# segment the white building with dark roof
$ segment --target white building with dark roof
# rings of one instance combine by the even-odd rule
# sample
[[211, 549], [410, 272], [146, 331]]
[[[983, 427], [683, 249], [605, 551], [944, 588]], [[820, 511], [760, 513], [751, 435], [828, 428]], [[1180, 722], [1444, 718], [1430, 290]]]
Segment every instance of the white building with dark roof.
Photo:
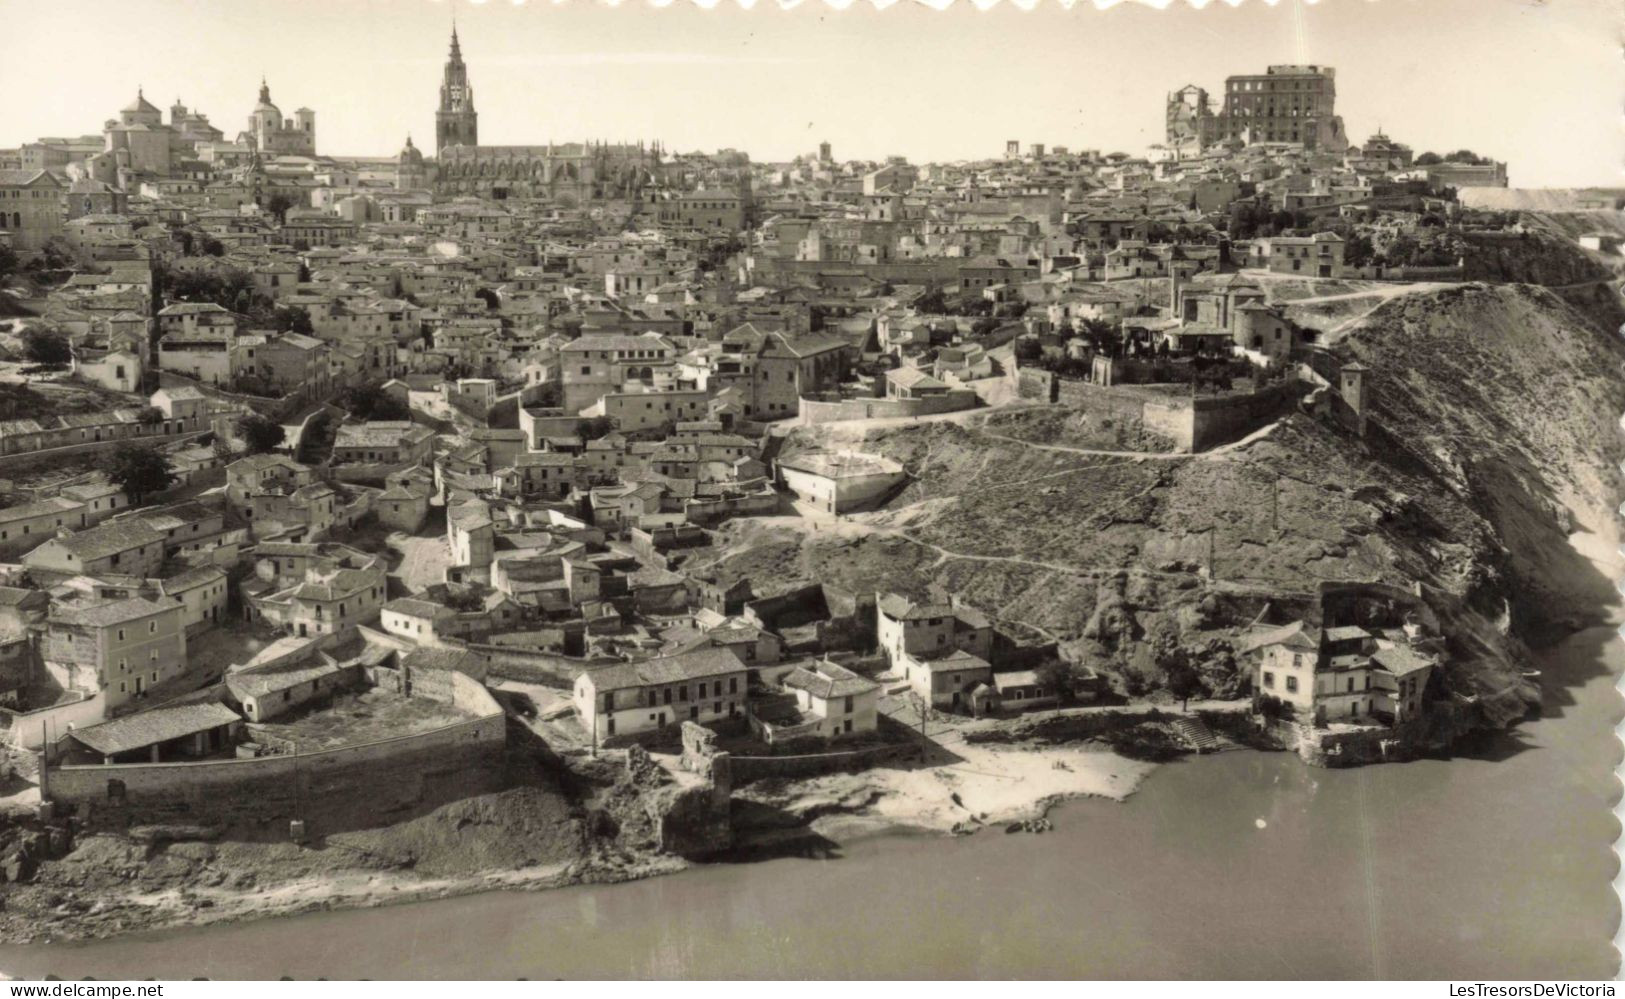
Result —
[[733, 652], [722, 648], [705, 648], [669, 656], [587, 669], [575, 681], [573, 701], [579, 718], [596, 743], [614, 737], [656, 731], [688, 720], [703, 724], [742, 715], [746, 707], [748, 668]]

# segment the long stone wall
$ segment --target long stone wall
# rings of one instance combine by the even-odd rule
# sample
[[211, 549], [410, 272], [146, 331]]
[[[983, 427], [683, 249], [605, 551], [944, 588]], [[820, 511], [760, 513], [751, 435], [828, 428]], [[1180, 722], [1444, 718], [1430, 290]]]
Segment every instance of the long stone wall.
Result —
[[476, 716], [428, 732], [308, 753], [253, 758], [148, 764], [79, 765], [52, 767], [46, 772], [45, 797], [93, 826], [132, 823], [224, 822], [238, 825], [271, 824], [294, 818], [306, 819], [313, 833], [389, 820], [403, 807], [450, 800], [494, 786], [506, 734], [502, 708], [476, 680], [452, 673], [452, 703]]
[[1107, 417], [1137, 422], [1146, 430], [1173, 439], [1177, 451], [1199, 451], [1236, 440], [1282, 414], [1305, 389], [1295, 379], [1266, 386], [1253, 392], [1193, 396], [1141, 386], [1101, 385], [1081, 380], [1056, 378], [1051, 371], [1027, 367], [1014, 370], [1013, 380], [1017, 394], [1022, 398], [1052, 402]]
[[774, 493], [765, 493], [711, 500], [695, 499], [688, 501], [683, 510], [689, 522], [703, 526], [718, 523], [736, 516], [767, 516], [775, 514], [779, 510], [780, 496]]
[[835, 772], [863, 770], [886, 762], [918, 757], [921, 748], [915, 743], [892, 743], [851, 750], [809, 754], [774, 756], [730, 756], [732, 778], [736, 785], [766, 778], [800, 778]]
[[15, 473], [58, 462], [65, 458], [113, 452], [132, 445], [153, 446], [192, 441], [213, 432], [211, 428], [187, 433], [166, 435], [161, 433], [108, 441], [90, 442], [32, 451], [26, 451], [0, 456], [0, 471]]
[[898, 419], [973, 409], [978, 403], [976, 392], [969, 390], [951, 390], [945, 394], [914, 399], [853, 399], [836, 402], [826, 402], [802, 398], [799, 403], [799, 422], [805, 426], [859, 419]]

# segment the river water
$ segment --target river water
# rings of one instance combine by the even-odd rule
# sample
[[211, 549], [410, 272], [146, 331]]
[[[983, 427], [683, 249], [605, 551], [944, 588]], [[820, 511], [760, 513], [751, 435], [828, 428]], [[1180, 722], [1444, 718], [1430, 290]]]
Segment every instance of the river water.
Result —
[[1128, 802], [1078, 801], [1054, 810], [1055, 831], [1041, 835], [982, 834], [962, 839], [890, 835], [849, 844], [835, 857], [714, 865], [642, 882], [531, 893], [499, 893], [357, 911], [319, 913], [239, 925], [135, 935], [108, 941], [0, 948], [0, 968], [13, 976], [213, 978], [889, 977], [1606, 978], [1617, 970], [1611, 940], [1620, 910], [1612, 889], [1617, 701], [1611, 688], [1625, 661], [1625, 645], [1608, 629], [1593, 629], [1542, 654], [1545, 715], [1455, 758], [1334, 771], [1307, 768], [1290, 755], [1239, 751], [1163, 765]]

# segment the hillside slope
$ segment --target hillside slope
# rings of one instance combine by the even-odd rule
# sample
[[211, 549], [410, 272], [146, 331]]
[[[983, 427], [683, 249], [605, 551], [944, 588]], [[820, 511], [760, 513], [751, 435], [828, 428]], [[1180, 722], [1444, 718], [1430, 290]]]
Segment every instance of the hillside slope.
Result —
[[1610, 583], [1566, 545], [1576, 524], [1609, 531], [1621, 454], [1613, 422], [1625, 408], [1625, 344], [1548, 291], [1520, 286], [1465, 286], [1394, 298], [1351, 328], [1338, 350], [1372, 367], [1374, 428], [1364, 439], [1296, 413], [1245, 445], [1197, 456], [1083, 453], [1018, 432], [1020, 421], [1046, 421], [1045, 411], [1000, 412], [994, 433], [986, 417], [853, 431], [842, 427], [798, 428], [785, 451], [839, 445], [880, 453], [904, 463], [914, 480], [882, 509], [815, 528], [790, 518], [725, 526], [724, 553], [709, 569], [721, 578], [751, 577], [759, 591], [817, 579], [857, 593], [890, 589], [960, 598], [992, 614], [1005, 631], [1055, 641], [1067, 654], [1111, 673], [1131, 692], [1157, 686], [1169, 651], [1178, 645], [1199, 661], [1210, 692], [1233, 697], [1245, 686], [1232, 651], [1235, 634], [1267, 608], [1274, 620], [1307, 608], [1320, 582], [1357, 580], [1426, 587], [1451, 639], [1451, 663], [1441, 672], [1440, 693], [1460, 710], [1443, 712], [1441, 742], [1470, 727], [1507, 724], [1537, 700], [1521, 638], [1542, 638], [1613, 595]]

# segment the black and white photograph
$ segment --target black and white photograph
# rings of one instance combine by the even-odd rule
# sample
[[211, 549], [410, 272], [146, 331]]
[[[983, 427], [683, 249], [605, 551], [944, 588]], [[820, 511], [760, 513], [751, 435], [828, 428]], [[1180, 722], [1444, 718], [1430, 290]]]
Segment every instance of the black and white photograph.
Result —
[[[1369, 979], [1412, 983], [1400, 996], [1614, 995], [1625, 608], [1625, 7], [1619, 0], [1012, 1], [0, 0], [0, 986], [10, 995], [212, 996], [253, 981], [252, 996], [337, 982], [580, 981], [783, 983], [795, 997], [843, 982], [1035, 982], [1114, 981], [1259, 983], [1221, 995], [1279, 996]], [[71, 991], [92, 980], [145, 991]]]

